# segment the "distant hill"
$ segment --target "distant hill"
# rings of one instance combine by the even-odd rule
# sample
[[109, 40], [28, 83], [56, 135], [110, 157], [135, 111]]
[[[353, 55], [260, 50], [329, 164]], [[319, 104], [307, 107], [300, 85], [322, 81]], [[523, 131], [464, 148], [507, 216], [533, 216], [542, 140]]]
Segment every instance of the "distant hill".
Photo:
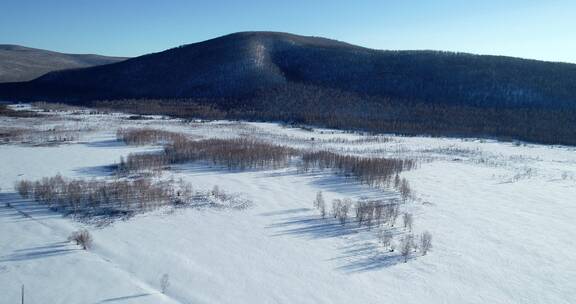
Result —
[[80, 68], [119, 62], [126, 59], [121, 57], [110, 57], [88, 54], [67, 54], [38, 49], [31, 48], [15, 45], [0, 45], [0, 82], [8, 82], [29, 81], [52, 71], [75, 68]]
[[[51, 72], [32, 81], [0, 84], [0, 99], [28, 101], [39, 100], [86, 104], [96, 100], [117, 100], [106, 104], [122, 108], [129, 104], [129, 111], [164, 113], [183, 116], [185, 106], [189, 116], [207, 114], [221, 117], [285, 121], [384, 132], [462, 136], [498, 136], [550, 143], [576, 144], [576, 64], [548, 62], [507, 57], [432, 51], [389, 51], [369, 49], [330, 39], [273, 32], [241, 32], [130, 59], [112, 64]], [[144, 98], [153, 104], [144, 105]]]

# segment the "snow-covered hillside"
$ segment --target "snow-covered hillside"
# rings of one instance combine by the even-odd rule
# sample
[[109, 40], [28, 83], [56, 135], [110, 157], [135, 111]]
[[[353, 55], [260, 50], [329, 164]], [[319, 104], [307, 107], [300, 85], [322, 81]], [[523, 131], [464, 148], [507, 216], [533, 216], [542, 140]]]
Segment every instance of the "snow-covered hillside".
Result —
[[[82, 111], [41, 113], [39, 117], [21, 118], [0, 117], [0, 130], [20, 130], [24, 135], [0, 147], [0, 303], [19, 303], [21, 286], [25, 285], [27, 303], [574, 303], [576, 299], [576, 245], [573, 241], [576, 228], [576, 149], [569, 147], [557, 147], [490, 140], [370, 135], [323, 129], [291, 128], [277, 124], [222, 121], [204, 122], [154, 117], [139, 119], [123, 114], [92, 114]], [[317, 192], [322, 191], [327, 202], [337, 198], [376, 198], [394, 195], [387, 190], [370, 187], [327, 171], [299, 172], [295, 166], [272, 170], [230, 170], [200, 162], [180, 164], [154, 178], [185, 180], [201, 191], [208, 191], [216, 185], [251, 202], [250, 208], [161, 208], [101, 227], [80, 222], [19, 196], [14, 189], [15, 182], [23, 179], [34, 180], [59, 174], [69, 178], [104, 179], [114, 174], [111, 166], [130, 153], [160, 150], [159, 146], [128, 146], [116, 140], [116, 129], [145, 127], [184, 133], [194, 138], [232, 138], [250, 136], [264, 141], [304, 149], [322, 149], [343, 154], [390, 157], [418, 160], [417, 168], [400, 174], [410, 182], [415, 197], [403, 207], [414, 214], [414, 232], [430, 231], [433, 236], [433, 249], [426, 255], [413, 258], [406, 263], [382, 250], [375, 231], [340, 225], [329, 219], [322, 219], [312, 205]], [[94, 247], [86, 251], [67, 241], [69, 234], [80, 229], [88, 229], [94, 237]], [[169, 276], [169, 285], [162, 294], [161, 277]], [[54, 134], [66, 134], [66, 140], [54, 140]]]

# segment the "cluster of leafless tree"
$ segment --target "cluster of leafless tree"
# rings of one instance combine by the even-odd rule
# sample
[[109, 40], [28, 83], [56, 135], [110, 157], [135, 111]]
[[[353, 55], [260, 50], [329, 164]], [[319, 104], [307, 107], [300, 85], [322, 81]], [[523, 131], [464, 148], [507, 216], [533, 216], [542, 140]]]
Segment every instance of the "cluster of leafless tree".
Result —
[[325, 218], [329, 215], [338, 220], [343, 226], [350, 221], [355, 221], [358, 225], [367, 227], [369, 230], [373, 228], [379, 228], [385, 225], [389, 227], [394, 226], [400, 213], [400, 200], [396, 199], [384, 200], [359, 200], [354, 203], [350, 198], [332, 200], [332, 208], [329, 214], [322, 192], [318, 192], [313, 204], [316, 209], [318, 209], [322, 217]]
[[198, 141], [178, 142], [166, 147], [165, 152], [176, 162], [195, 160], [209, 160], [216, 164], [224, 165], [229, 168], [236, 168], [240, 169], [253, 168], [276, 168], [286, 166], [291, 156], [295, 155], [297, 151], [289, 147], [280, 145], [276, 145], [252, 139], [244, 138], [238, 138], [236, 139], [210, 139]]
[[341, 225], [346, 225], [352, 205], [352, 201], [349, 199], [339, 200], [341, 199], [335, 199], [332, 203], [332, 216], [337, 219], [338, 219]]
[[21, 128], [0, 128], [0, 142], [4, 143], [31, 144], [37, 145], [46, 144], [54, 144], [70, 142], [77, 140], [80, 136], [80, 132], [77, 130], [69, 130], [52, 128], [47, 130], [41, 130]]
[[33, 101], [32, 106], [41, 110], [45, 112], [69, 112], [88, 111], [88, 108], [76, 106], [71, 105], [62, 103], [52, 103], [40, 101], [38, 102], [34, 102]]
[[[337, 173], [355, 177], [363, 183], [375, 186], [390, 184], [393, 178], [403, 171], [413, 169], [416, 165], [416, 161], [399, 159], [383, 158], [378, 157], [372, 158], [347, 155], [343, 155], [327, 151], [319, 151], [315, 152], [303, 153], [300, 169], [306, 172], [313, 168], [324, 169], [334, 169]], [[406, 181], [401, 180], [397, 186], [408, 185]]]
[[116, 179], [112, 181], [94, 180], [67, 179], [59, 175], [51, 177], [46, 177], [36, 181], [21, 180], [16, 184], [15, 188], [22, 197], [31, 199], [65, 213], [88, 216], [93, 215], [108, 215], [129, 214], [135, 211], [145, 211], [162, 205], [183, 203], [191, 200], [193, 194], [190, 184], [182, 184], [177, 187], [170, 183], [164, 182], [153, 182], [148, 179], [138, 179], [133, 181]]
[[[426, 231], [416, 237], [413, 233], [403, 234], [398, 245], [400, 254], [402, 257], [404, 262], [406, 262], [415, 254], [419, 252], [422, 255], [426, 255], [432, 247], [432, 236], [430, 232]], [[383, 245], [385, 241], [390, 251], [394, 251], [395, 245], [391, 242], [392, 238], [384, 232], [380, 237], [380, 241]]]
[[375, 228], [379, 229], [378, 239], [383, 248], [390, 252], [394, 252], [398, 248], [401, 255], [405, 262], [413, 255], [418, 252], [425, 256], [432, 246], [432, 236], [427, 230], [416, 238], [413, 233], [413, 214], [406, 212], [402, 213], [402, 223], [404, 232], [399, 240], [395, 240], [391, 228], [395, 226], [397, 220], [400, 215], [400, 200], [358, 200], [354, 204], [350, 198], [333, 200], [331, 212], [327, 211], [326, 204], [322, 192], [318, 192], [313, 203], [314, 207], [318, 209], [322, 218], [326, 218], [330, 216], [339, 221], [343, 227], [349, 222], [356, 222], [360, 227], [364, 226], [369, 230]]
[[166, 145], [162, 153], [150, 154], [130, 154], [125, 160], [121, 160], [119, 167], [120, 171], [134, 171], [160, 168], [171, 164], [182, 163], [192, 161], [208, 161], [214, 164], [225, 166], [229, 169], [276, 168], [284, 167], [288, 164], [290, 157], [297, 154], [296, 150], [285, 146], [275, 145], [252, 139], [239, 138], [235, 139], [180, 140], [178, 140]]
[[197, 208], [206, 207], [244, 209], [251, 205], [251, 201], [242, 198], [237, 195], [228, 193], [216, 186], [210, 191], [194, 191], [191, 184], [181, 179], [177, 182], [172, 179], [161, 181], [155, 181], [145, 178], [133, 180], [116, 179], [109, 181], [97, 180], [68, 179], [59, 175], [34, 181], [22, 180], [16, 183], [15, 188], [22, 198], [32, 199], [39, 203], [47, 205], [50, 209], [75, 216], [97, 224], [107, 224], [119, 218], [125, 218], [141, 212], [150, 211], [162, 206], [183, 207], [193, 207]]
[[387, 225], [393, 227], [395, 224], [399, 214], [399, 202], [396, 200], [382, 200], [362, 201], [363, 200], [356, 202], [356, 218], [359, 225], [365, 225], [370, 231], [374, 226], [379, 227], [383, 225]]
[[392, 141], [389, 137], [369, 135], [366, 135], [359, 138], [351, 139], [343, 138], [339, 137], [323, 139], [322, 142], [326, 143], [347, 144], [355, 144], [378, 143], [384, 143]]
[[22, 141], [26, 143], [44, 144], [57, 143], [63, 143], [75, 141], [80, 138], [80, 132], [77, 130], [68, 130], [50, 129], [46, 130], [38, 132], [38, 131], [26, 134]]
[[170, 164], [169, 159], [162, 153], [130, 153], [125, 159], [121, 156], [117, 169], [118, 173], [122, 174], [136, 171], [149, 170], [153, 170], [157, 171], [162, 169], [166, 166]]
[[299, 172], [306, 172], [312, 169], [334, 169], [337, 173], [350, 177], [354, 177], [371, 186], [393, 185], [402, 195], [403, 200], [407, 200], [411, 195], [410, 187], [406, 179], [398, 177], [401, 171], [413, 169], [416, 165], [416, 160], [373, 157], [364, 157], [349, 155], [343, 155], [323, 150], [319, 151], [308, 152], [251, 138], [215, 139], [196, 140], [187, 138], [184, 134], [152, 129], [120, 129], [117, 134], [118, 139], [130, 144], [164, 143], [164, 149], [159, 153], [131, 153], [126, 159], [121, 158], [118, 168], [120, 173], [148, 170], [160, 170], [172, 164], [194, 161], [206, 161], [232, 169], [274, 169], [287, 166], [293, 157], [300, 157]]
[[394, 180], [394, 188], [397, 189], [400, 193], [403, 202], [405, 202], [409, 199], [412, 198], [413, 194], [408, 181], [404, 178], [400, 178], [398, 174], [396, 174]]
[[131, 128], [129, 129], [119, 128], [116, 133], [117, 140], [122, 141], [128, 145], [162, 144], [167, 143], [172, 143], [185, 141], [187, 138], [184, 134], [180, 133], [148, 128], [138, 129]]
[[21, 142], [24, 135], [28, 131], [27, 129], [19, 128], [0, 128], [0, 142], [5, 144], [10, 143], [17, 142]]
[[101, 111], [120, 111], [133, 114], [150, 115], [167, 115], [175, 117], [190, 118], [217, 119], [222, 119], [226, 118], [226, 113], [217, 107], [201, 100], [195, 99], [178, 99], [170, 100], [148, 99], [125, 99], [121, 100], [104, 100], [89, 102], [88, 106], [95, 108]]
[[32, 111], [24, 110], [19, 110], [17, 111], [11, 108], [4, 104], [0, 104], [0, 116], [11, 117], [34, 117], [38, 116], [38, 114]]

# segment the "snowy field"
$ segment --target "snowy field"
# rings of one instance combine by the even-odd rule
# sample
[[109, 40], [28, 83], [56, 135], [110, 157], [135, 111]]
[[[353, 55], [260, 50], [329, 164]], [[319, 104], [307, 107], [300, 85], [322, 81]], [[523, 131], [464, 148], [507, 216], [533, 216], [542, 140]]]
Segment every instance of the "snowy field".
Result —
[[[27, 129], [24, 133], [47, 134], [45, 138], [24, 135], [19, 142], [0, 143], [0, 303], [20, 303], [20, 286], [25, 285], [27, 303], [547, 303], [576, 303], [576, 220], [576, 152], [574, 148], [474, 139], [436, 138], [362, 134], [323, 129], [292, 128], [273, 123], [205, 122], [153, 117], [141, 120], [126, 114], [90, 114], [84, 111], [40, 113], [40, 117], [20, 118], [0, 117], [0, 129]], [[303, 149], [322, 149], [343, 154], [388, 157], [418, 160], [418, 168], [402, 173], [414, 191], [413, 199], [402, 207], [414, 214], [414, 233], [429, 231], [433, 234], [433, 247], [427, 255], [414, 257], [406, 263], [390, 256], [381, 248], [375, 231], [347, 228], [321, 218], [312, 204], [317, 192], [322, 191], [327, 202], [337, 198], [376, 198], [391, 195], [387, 190], [372, 188], [326, 171], [301, 173], [293, 166], [275, 170], [229, 170], [200, 163], [186, 163], [163, 172], [159, 178], [189, 181], [196, 189], [208, 191], [215, 186], [252, 202], [246, 209], [206, 208], [161, 208], [104, 226], [82, 223], [19, 196], [14, 189], [15, 182], [23, 179], [34, 180], [59, 174], [72, 178], [108, 178], [112, 173], [110, 168], [130, 153], [159, 150], [160, 146], [128, 146], [116, 139], [116, 129], [145, 127], [184, 133], [194, 138], [226, 138], [247, 137]], [[88, 229], [94, 237], [94, 247], [86, 251], [67, 241], [68, 235], [80, 229]], [[169, 275], [169, 285], [163, 294], [160, 281], [163, 275]], [[69, 140], [53, 143], [50, 136], [66, 136]]]

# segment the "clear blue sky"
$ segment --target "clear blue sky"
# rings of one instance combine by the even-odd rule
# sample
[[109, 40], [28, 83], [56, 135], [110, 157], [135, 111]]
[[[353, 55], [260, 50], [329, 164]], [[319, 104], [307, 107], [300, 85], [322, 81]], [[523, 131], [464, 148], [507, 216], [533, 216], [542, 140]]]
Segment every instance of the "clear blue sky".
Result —
[[192, 1], [174, 0], [0, 0], [0, 44], [16, 44], [71, 53], [98, 53], [107, 55], [134, 56], [208, 39], [233, 32], [251, 30], [269, 30], [328, 37], [376, 49], [431, 49], [514, 56], [555, 61], [576, 62], [576, 0], [478, 0], [474, 1], [456, 0], [382, 0], [378, 1], [302, 0], [271, 1], [255, 0]]

